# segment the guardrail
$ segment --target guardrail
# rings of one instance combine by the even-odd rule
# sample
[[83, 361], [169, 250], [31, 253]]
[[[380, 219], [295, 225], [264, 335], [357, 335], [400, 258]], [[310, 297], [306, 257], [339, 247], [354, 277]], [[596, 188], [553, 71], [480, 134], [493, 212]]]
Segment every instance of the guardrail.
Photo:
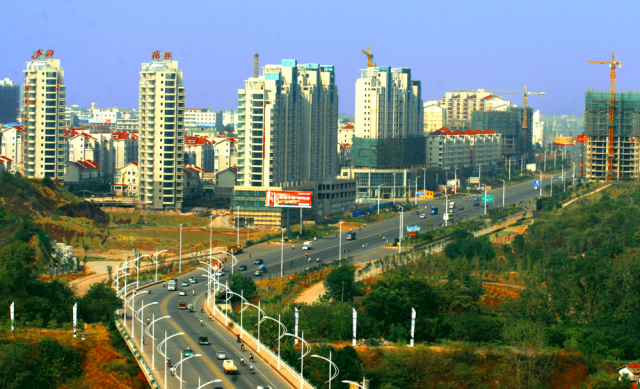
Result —
[[150, 386], [155, 389], [160, 389], [160, 386], [155, 378], [152, 373], [149, 367], [144, 360], [141, 354], [133, 341], [121, 324], [120, 324], [118, 320], [115, 320], [116, 327], [126, 343], [137, 362], [146, 378]]
[[[256, 339], [245, 327], [242, 337], [247, 336], [256, 344], [261, 343], [261, 351], [263, 350], [273, 358], [277, 360], [279, 355], [272, 350], [263, 343], [258, 341], [257, 337]], [[292, 374], [299, 383], [301, 377], [299, 372], [287, 363], [284, 360], [280, 359], [280, 365], [285, 368], [288, 372]], [[314, 385], [307, 380], [302, 377], [303, 386], [309, 389], [317, 389]], [[232, 324], [238, 328], [241, 328], [240, 324], [231, 318], [228, 318], [229, 322], [234, 323]], [[225, 312], [216, 305], [213, 306], [215, 310], [222, 315], [225, 315]]]

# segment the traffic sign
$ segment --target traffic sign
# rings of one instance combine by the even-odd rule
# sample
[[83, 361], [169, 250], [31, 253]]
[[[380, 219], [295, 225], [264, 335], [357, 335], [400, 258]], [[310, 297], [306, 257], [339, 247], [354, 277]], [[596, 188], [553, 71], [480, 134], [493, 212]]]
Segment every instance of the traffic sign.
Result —
[[493, 203], [494, 196], [492, 195], [482, 195], [482, 201], [484, 202]]
[[449, 220], [449, 215], [448, 213], [444, 213], [443, 216], [443, 220]]
[[540, 186], [540, 180], [533, 180], [532, 183], [533, 186]]

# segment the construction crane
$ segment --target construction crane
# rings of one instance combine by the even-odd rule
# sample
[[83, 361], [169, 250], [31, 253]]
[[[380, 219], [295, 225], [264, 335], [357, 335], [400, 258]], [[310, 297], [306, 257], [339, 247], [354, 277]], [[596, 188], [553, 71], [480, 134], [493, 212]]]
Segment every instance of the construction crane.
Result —
[[371, 46], [369, 46], [368, 49], [368, 51], [362, 50], [360, 51], [363, 53], [366, 55], [367, 55], [367, 66], [368, 68], [373, 66], [373, 55], [371, 52]]
[[501, 91], [478, 89], [457, 89], [453, 88], [452, 90], [459, 91], [464, 91], [478, 93], [484, 92], [493, 93], [521, 94], [523, 94], [523, 123], [522, 127], [521, 148], [524, 155], [526, 152], [526, 131], [528, 126], [527, 121], [527, 111], [528, 95], [540, 95], [545, 98], [545, 92], [528, 92], [526, 85], [524, 87], [524, 92], [510, 91]]
[[609, 119], [609, 134], [607, 160], [607, 180], [609, 181], [613, 180], [613, 166], [614, 152], [613, 148], [614, 142], [614, 125], [615, 103], [615, 89], [616, 67], [621, 67], [621, 62], [617, 61], [614, 52], [612, 54], [612, 59], [610, 62], [596, 61], [587, 61], [588, 63], [601, 64], [606, 64], [610, 66], [610, 96]]

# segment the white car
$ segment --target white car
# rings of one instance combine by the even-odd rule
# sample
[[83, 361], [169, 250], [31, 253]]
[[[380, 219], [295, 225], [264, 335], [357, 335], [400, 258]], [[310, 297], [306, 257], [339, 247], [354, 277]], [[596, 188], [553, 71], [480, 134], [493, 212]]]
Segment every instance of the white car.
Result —
[[425, 219], [426, 217], [426, 216], [424, 213], [420, 215], [420, 219]]
[[186, 291], [182, 290], [179, 291], [179, 296], [186, 296]]
[[217, 353], [217, 359], [221, 360], [225, 360], [226, 358], [226, 353], [222, 351], [221, 351]]
[[220, 270], [216, 272], [216, 276], [224, 276], [225, 272], [225, 270]]

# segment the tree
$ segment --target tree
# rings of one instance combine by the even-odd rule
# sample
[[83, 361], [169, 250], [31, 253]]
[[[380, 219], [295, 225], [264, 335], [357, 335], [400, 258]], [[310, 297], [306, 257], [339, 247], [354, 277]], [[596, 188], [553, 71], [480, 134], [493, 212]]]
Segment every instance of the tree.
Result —
[[356, 290], [355, 283], [355, 274], [356, 268], [352, 265], [343, 265], [332, 271], [324, 281], [324, 285], [328, 292], [329, 296], [339, 301], [351, 301]]
[[89, 289], [78, 301], [78, 312], [83, 321], [89, 323], [93, 323], [107, 320], [114, 314], [115, 310], [122, 306], [122, 301], [116, 296], [116, 292], [109, 285], [107, 281], [93, 284]]
[[257, 287], [254, 281], [250, 277], [245, 277], [239, 273], [233, 273], [229, 279], [230, 283], [229, 288], [235, 293], [243, 295], [247, 299], [252, 297], [256, 294]]

